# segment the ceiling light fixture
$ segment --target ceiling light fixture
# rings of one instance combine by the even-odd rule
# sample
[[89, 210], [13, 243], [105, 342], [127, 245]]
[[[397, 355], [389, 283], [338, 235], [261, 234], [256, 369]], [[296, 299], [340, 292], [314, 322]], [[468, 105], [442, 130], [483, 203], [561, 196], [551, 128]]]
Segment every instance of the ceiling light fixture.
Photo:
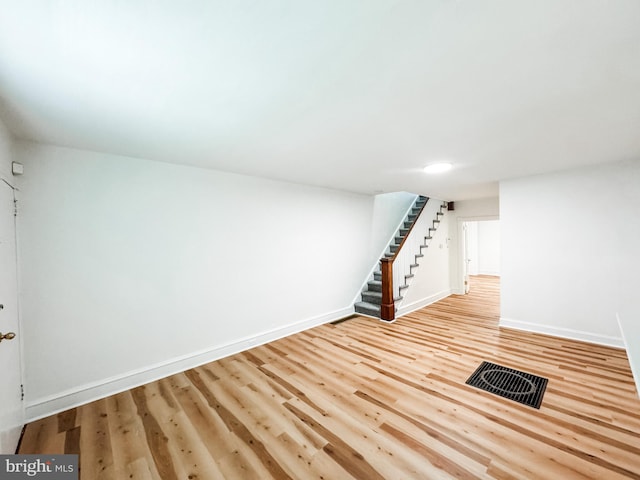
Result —
[[424, 168], [424, 172], [428, 174], [432, 174], [443, 173], [448, 171], [452, 169], [452, 164], [447, 162], [439, 162], [441, 163], [436, 163], [429, 165]]

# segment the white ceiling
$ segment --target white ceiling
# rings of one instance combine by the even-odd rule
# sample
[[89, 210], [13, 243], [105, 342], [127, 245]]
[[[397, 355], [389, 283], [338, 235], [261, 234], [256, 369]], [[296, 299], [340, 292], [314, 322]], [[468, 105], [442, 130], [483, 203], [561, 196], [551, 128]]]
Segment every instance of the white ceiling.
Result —
[[[225, 0], [0, 0], [0, 115], [16, 137], [34, 141], [216, 169], [366, 193], [403, 190], [453, 200], [496, 195], [498, 180], [590, 164], [640, 158], [640, 1], [636, 0]], [[448, 174], [431, 178], [420, 172], [423, 166], [440, 159], [449, 159], [456, 167]]]

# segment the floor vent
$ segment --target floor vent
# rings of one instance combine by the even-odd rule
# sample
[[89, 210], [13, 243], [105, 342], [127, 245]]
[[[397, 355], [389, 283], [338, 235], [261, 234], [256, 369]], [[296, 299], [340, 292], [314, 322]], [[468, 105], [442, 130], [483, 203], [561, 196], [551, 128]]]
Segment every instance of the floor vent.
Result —
[[539, 409], [548, 381], [548, 379], [510, 368], [484, 361], [480, 366], [469, 378], [465, 383], [469, 385], [520, 403], [529, 406]]

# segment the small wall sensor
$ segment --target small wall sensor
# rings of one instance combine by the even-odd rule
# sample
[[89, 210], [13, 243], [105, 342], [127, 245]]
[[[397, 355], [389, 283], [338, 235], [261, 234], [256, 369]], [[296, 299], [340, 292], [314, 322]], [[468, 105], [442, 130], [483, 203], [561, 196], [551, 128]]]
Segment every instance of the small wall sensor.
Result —
[[24, 168], [23, 164], [16, 162], [12, 162], [12, 171], [13, 175], [22, 175], [24, 172]]

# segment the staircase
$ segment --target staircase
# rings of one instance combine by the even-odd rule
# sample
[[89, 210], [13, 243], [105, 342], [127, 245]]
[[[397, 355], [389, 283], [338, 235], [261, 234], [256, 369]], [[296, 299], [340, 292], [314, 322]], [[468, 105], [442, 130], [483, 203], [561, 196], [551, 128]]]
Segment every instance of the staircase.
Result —
[[[435, 217], [430, 224], [429, 228], [423, 232], [415, 232], [423, 237], [420, 242], [417, 251], [413, 252], [412, 262], [408, 267], [408, 271], [402, 277], [403, 283], [394, 289], [395, 294], [394, 301], [398, 302], [403, 299], [402, 292], [408, 288], [411, 280], [414, 276], [414, 272], [419, 266], [420, 258], [424, 257], [423, 250], [428, 248], [431, 239], [439, 225], [447, 205], [444, 201], [436, 212]], [[374, 317], [381, 318], [380, 312], [382, 300], [382, 274], [379, 263], [377, 269], [373, 274], [373, 279], [368, 281], [365, 290], [361, 293], [362, 301], [355, 304], [355, 312]], [[398, 231], [384, 256], [388, 258], [393, 258], [404, 243], [407, 236], [416, 222], [429, 199], [423, 196], [419, 196], [405, 219], [403, 225]]]

